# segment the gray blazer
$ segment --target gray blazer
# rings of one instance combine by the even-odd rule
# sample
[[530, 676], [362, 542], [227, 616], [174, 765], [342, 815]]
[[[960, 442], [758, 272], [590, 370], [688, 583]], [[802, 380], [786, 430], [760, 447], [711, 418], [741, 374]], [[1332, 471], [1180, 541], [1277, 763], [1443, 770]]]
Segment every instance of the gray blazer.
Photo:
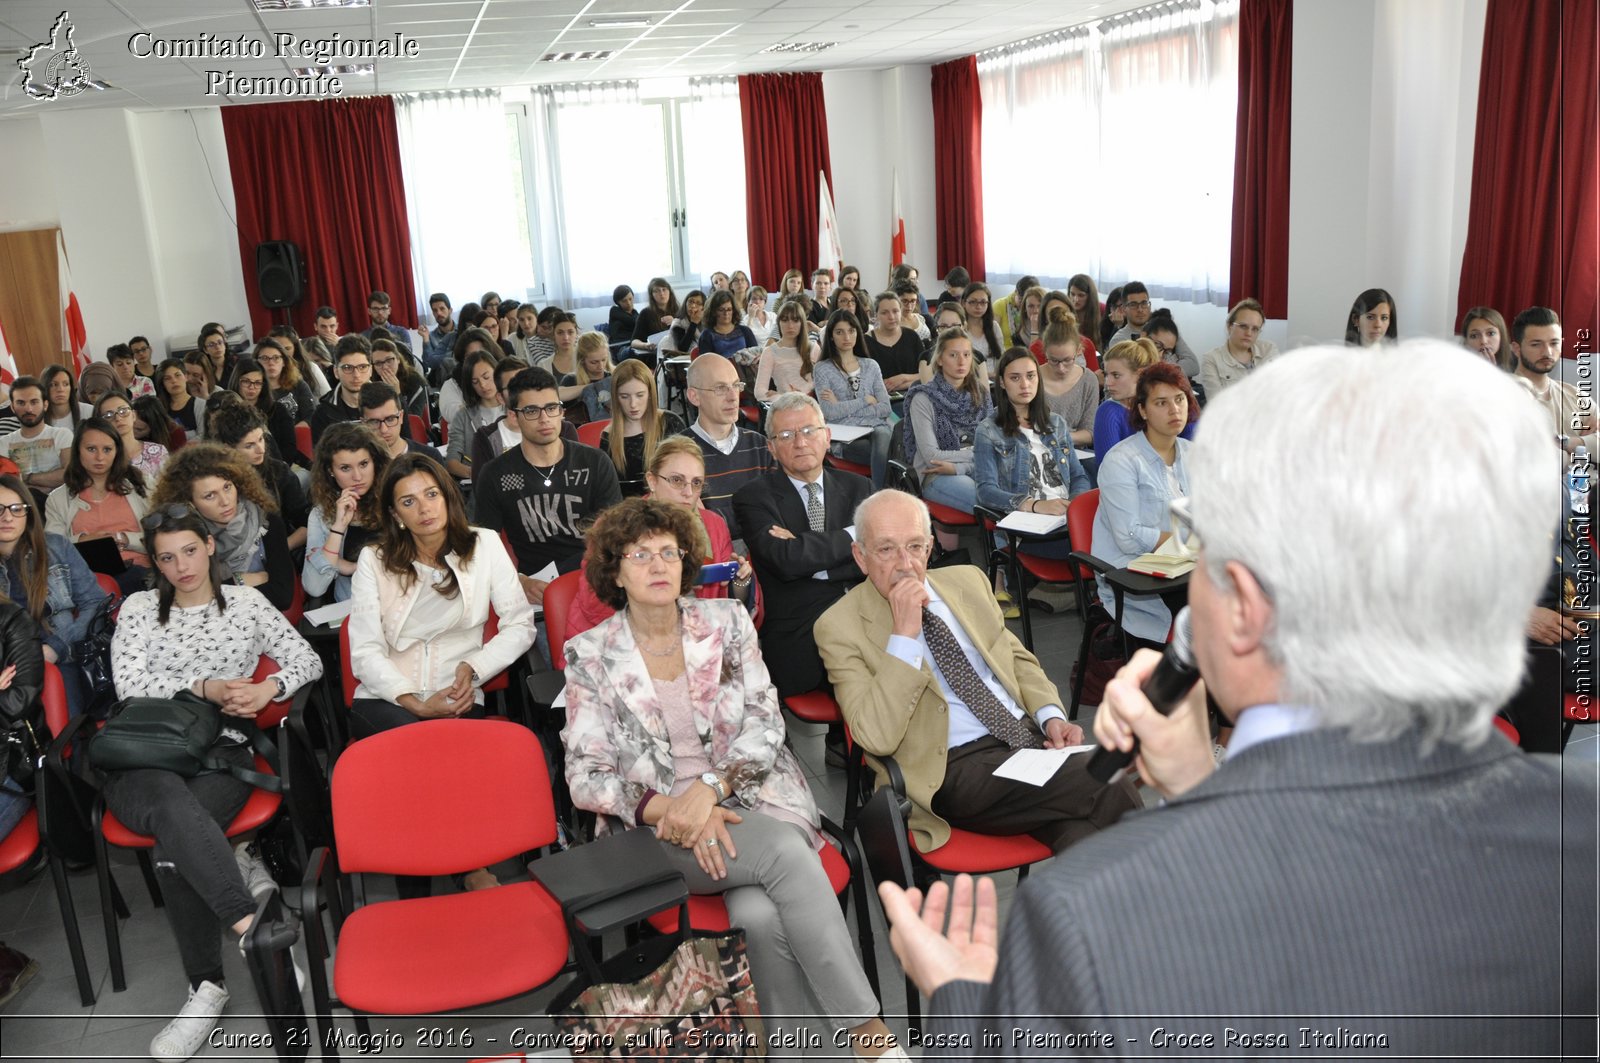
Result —
[[[1211, 1048], [1194, 1041], [1180, 1054], [1245, 1055], [1226, 1031], [1288, 1038], [1267, 1055], [1303, 1058], [1308, 1038], [1328, 1034], [1345, 1058], [1431, 1055], [1440, 1058], [1594, 1054], [1594, 1019], [1562, 1025], [1549, 1014], [1594, 1014], [1596, 995], [1596, 793], [1592, 769], [1585, 780], [1557, 759], [1524, 755], [1497, 733], [1476, 751], [1442, 746], [1424, 759], [1415, 739], [1364, 745], [1325, 729], [1252, 745], [1190, 792], [1080, 842], [1022, 886], [1004, 922], [999, 966], [992, 986], [952, 982], [932, 997], [928, 1032], [967, 1038], [972, 1047], [924, 1047], [924, 1057], [1028, 1052], [1043, 1057], [1179, 1051], [1163, 1037], [1211, 1035]], [[1013, 1043], [1011, 1028], [1077, 1038], [1066, 1049]], [[1003, 1038], [985, 1051], [984, 1026]], [[1114, 1036], [1115, 1045], [1084, 1040], [1091, 1033]], [[1386, 1036], [1388, 1048], [1350, 1036]], [[1442, 1016], [1510, 1015], [1493, 1021]]]

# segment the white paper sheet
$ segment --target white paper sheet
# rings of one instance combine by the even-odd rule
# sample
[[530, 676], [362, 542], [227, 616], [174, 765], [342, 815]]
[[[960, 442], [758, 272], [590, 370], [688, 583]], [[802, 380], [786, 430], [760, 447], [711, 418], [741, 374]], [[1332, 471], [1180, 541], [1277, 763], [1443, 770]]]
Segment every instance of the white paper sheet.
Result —
[[[548, 583], [556, 579], [559, 573], [555, 563], [551, 562], [542, 569], [532, 575], [531, 578]], [[533, 611], [536, 616], [542, 615], [542, 605], [533, 605]]]
[[830, 431], [832, 442], [848, 443], [869, 434], [874, 430], [869, 427], [831, 423], [826, 424]]
[[999, 528], [1037, 535], [1049, 534], [1066, 526], [1066, 517], [1062, 515], [1045, 514], [1014, 510], [998, 523]]
[[1061, 749], [1019, 749], [993, 772], [995, 776], [1014, 780], [1041, 787], [1052, 778], [1070, 756], [1094, 750], [1096, 745], [1067, 746]]
[[353, 606], [353, 600], [347, 600], [304, 611], [305, 619], [314, 625], [323, 625], [331, 628], [338, 627], [343, 620], [351, 613]]
[[1080, 461], [1095, 459], [1095, 452], [1091, 449], [1075, 448], [1075, 452]]

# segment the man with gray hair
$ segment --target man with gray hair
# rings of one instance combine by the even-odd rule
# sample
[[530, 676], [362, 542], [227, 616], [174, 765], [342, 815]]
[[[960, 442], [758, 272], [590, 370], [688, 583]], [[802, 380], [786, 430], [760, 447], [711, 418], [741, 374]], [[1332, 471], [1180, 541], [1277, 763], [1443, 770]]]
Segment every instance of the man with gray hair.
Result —
[[824, 466], [831, 438], [818, 403], [811, 396], [791, 391], [772, 401], [767, 418], [767, 442], [777, 467], [738, 489], [732, 501], [767, 606], [761, 636], [768, 668], [781, 697], [829, 689], [811, 630], [818, 617], [861, 578], [852, 559], [855, 507], [871, 493], [870, 483], [863, 477]]
[[[1137, 753], [1136, 768], [1166, 801], [1074, 849], [1019, 889], [1000, 942], [993, 884], [934, 885], [927, 894], [881, 887], [895, 951], [932, 1002], [930, 1033], [966, 1040], [980, 1056], [988, 1032], [1015, 1054], [1014, 1027], [1040, 1046], [1120, 1047], [1127, 1039], [1227, 1056], [1257, 1053], [1436, 1058], [1595, 1057], [1596, 797], [1594, 765], [1525, 755], [1492, 727], [1494, 713], [1517, 689], [1524, 665], [1523, 627], [1544, 580], [1561, 487], [1549, 419], [1502, 372], [1439, 341], [1415, 341], [1389, 352], [1317, 347], [1273, 362], [1215, 399], [1191, 458], [1191, 496], [1173, 507], [1177, 525], [1200, 554], [1188, 593], [1195, 658], [1204, 681], [1166, 717], [1141, 692], [1160, 657], [1141, 650], [1108, 686], [1094, 726], [1101, 745]], [[1225, 762], [1214, 765], [1204, 710], [1208, 693], [1235, 728]]]
[[722, 355], [706, 354], [695, 359], [687, 372], [687, 401], [698, 410], [698, 416], [682, 433], [700, 444], [705, 466], [705, 483], [702, 494], [703, 504], [724, 518], [734, 539], [743, 538], [746, 534], [739, 524], [732, 501], [735, 490], [767, 473], [773, 466], [766, 438], [758, 431], [738, 428], [743, 384], [732, 362]]

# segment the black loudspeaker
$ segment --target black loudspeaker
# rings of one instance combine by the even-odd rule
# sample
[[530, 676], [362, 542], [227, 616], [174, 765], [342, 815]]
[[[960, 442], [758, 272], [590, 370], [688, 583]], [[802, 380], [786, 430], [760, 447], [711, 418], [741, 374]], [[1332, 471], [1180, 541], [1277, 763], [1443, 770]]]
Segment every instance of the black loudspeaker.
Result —
[[256, 250], [256, 274], [259, 296], [264, 306], [271, 309], [285, 308], [297, 304], [304, 296], [305, 279], [303, 263], [298, 246], [290, 241], [269, 241], [259, 244]]

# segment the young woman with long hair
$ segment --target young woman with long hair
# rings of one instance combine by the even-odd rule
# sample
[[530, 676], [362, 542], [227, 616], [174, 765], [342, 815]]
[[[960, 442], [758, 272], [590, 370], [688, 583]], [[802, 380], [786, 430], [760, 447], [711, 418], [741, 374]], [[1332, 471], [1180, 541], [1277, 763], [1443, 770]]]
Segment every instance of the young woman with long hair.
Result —
[[505, 415], [505, 407], [497, 388], [495, 368], [499, 361], [487, 352], [479, 351], [467, 356], [459, 374], [462, 384], [464, 403], [450, 420], [445, 465], [455, 477], [468, 478], [473, 474], [470, 463], [472, 442], [477, 431], [500, 420]]
[[278, 610], [287, 609], [293, 598], [295, 576], [286, 527], [275, 501], [248, 460], [238, 450], [212, 441], [186, 447], [173, 457], [153, 493], [150, 506], [155, 509], [172, 505], [191, 505], [207, 523], [218, 553], [235, 584], [257, 588]]
[[46, 533], [44, 517], [19, 477], [0, 474], [0, 565], [7, 597], [24, 607], [40, 628], [45, 659], [59, 666], [66, 689], [69, 711], [74, 716], [84, 708], [88, 694], [81, 669], [73, 659], [73, 647], [85, 638], [100, 602], [108, 596], [77, 549], [63, 535]]
[[279, 518], [284, 522], [289, 550], [303, 549], [306, 541], [309, 504], [298, 475], [287, 463], [269, 453], [265, 421], [256, 409], [237, 403], [216, 410], [210, 421], [210, 441], [232, 449], [250, 466], [272, 499]]
[[776, 314], [778, 333], [776, 341], [765, 348], [759, 357], [755, 376], [754, 393], [758, 398], [771, 399], [784, 392], [795, 391], [809, 394], [813, 391], [812, 370], [815, 353], [811, 340], [805, 300], [801, 297], [788, 299], [781, 303]]
[[140, 534], [140, 524], [148, 508], [145, 476], [130, 463], [116, 429], [105, 419], [92, 417], [81, 422], [75, 433], [62, 485], [51, 491], [46, 504], [46, 530], [75, 542], [110, 538], [116, 545], [127, 568], [115, 577], [124, 594], [143, 588], [149, 565]]
[[205, 404], [205, 399], [194, 396], [189, 390], [187, 368], [183, 361], [175, 358], [170, 358], [157, 365], [155, 382], [158, 396], [163, 400], [168, 417], [184, 429], [187, 435], [199, 438]]
[[276, 395], [290, 407], [291, 416], [296, 423], [309, 423], [314, 411], [315, 403], [331, 389], [331, 384], [320, 368], [315, 367], [309, 362], [298, 334], [291, 326], [281, 325], [271, 330], [268, 337], [278, 342], [286, 355], [280, 365], [269, 361], [270, 351], [261, 351], [256, 355], [268, 375], [268, 381]]
[[[288, 406], [279, 401], [268, 380], [265, 369], [253, 356], [240, 358], [236, 361], [227, 389], [240, 396], [246, 404], [256, 409], [267, 423], [278, 456], [292, 465], [309, 468], [312, 458], [299, 450], [294, 421]], [[255, 353], [265, 352], [281, 354], [281, 348], [271, 340], [257, 345]]]
[[639, 312], [631, 343], [636, 356], [654, 368], [655, 364], [655, 347], [649, 338], [671, 328], [673, 321], [679, 316], [679, 304], [672, 287], [664, 278], [654, 277], [647, 284], [647, 303]]
[[1083, 338], [1080, 326], [1065, 303], [1057, 303], [1050, 306], [1048, 319], [1038, 345], [1043, 361], [1040, 367], [1039, 393], [1054, 413], [1060, 416], [1065, 423], [1075, 446], [1092, 446], [1094, 420], [1100, 400], [1100, 381], [1080, 361]]
[[308, 519], [305, 559], [300, 580], [307, 596], [320, 596], [332, 588], [335, 602], [350, 599], [352, 578], [361, 549], [381, 527], [376, 494], [373, 490], [390, 461], [385, 446], [369, 428], [353, 421], [330, 425], [317, 445], [311, 480], [311, 508]]
[[126, 456], [131, 466], [140, 471], [151, 483], [157, 478], [169, 455], [169, 448], [159, 443], [138, 438], [136, 431], [138, 415], [134, 406], [121, 391], [112, 391], [103, 395], [95, 405], [94, 415], [105, 420], [115, 428]]
[[863, 330], [851, 310], [838, 309], [831, 314], [825, 325], [820, 354], [813, 373], [815, 394], [827, 423], [871, 428], [871, 433], [845, 444], [834, 444], [842, 458], [860, 464], [868, 464], [874, 489], [881, 488], [885, 479], [893, 416], [889, 395], [878, 363], [866, 355]]
[[977, 486], [972, 477], [977, 426], [995, 414], [988, 390], [976, 374], [971, 339], [963, 328], [953, 328], [940, 333], [934, 346], [932, 379], [908, 389], [904, 409], [909, 425], [902, 440], [908, 462], [921, 477], [924, 497], [970, 514], [976, 502]]
[[966, 285], [962, 291], [961, 302], [965, 316], [963, 330], [967, 333], [973, 352], [974, 361], [980, 365], [1003, 352], [1001, 333], [995, 315], [988, 286], [980, 282], [974, 282]]
[[[114, 635], [112, 661], [118, 696], [170, 698], [182, 689], [217, 703], [225, 725], [211, 753], [230, 765], [248, 769], [254, 760], [247, 735], [257, 715], [271, 702], [285, 700], [323, 674], [320, 658], [277, 610], [255, 590], [228, 581], [207, 523], [190, 507], [173, 505], [153, 511], [144, 523], [144, 548], [155, 564], [154, 589], [131, 594], [122, 605]], [[241, 940], [252, 925], [257, 904], [275, 886], [268, 870], [243, 842], [233, 846], [222, 830], [249, 798], [252, 786], [228, 772], [210, 772], [188, 778], [158, 768], [108, 772], [103, 789], [107, 806], [129, 829], [155, 837], [154, 865], [188, 984], [188, 998], [178, 1015], [151, 1043], [151, 1055], [158, 1060], [186, 1060], [204, 1046], [228, 1002], [220, 937], [224, 926]], [[277, 663], [279, 671], [260, 683], [251, 679], [263, 655]]]
[[1101, 309], [1095, 282], [1088, 274], [1078, 273], [1070, 278], [1066, 289], [1070, 305], [1084, 341], [1083, 348], [1086, 358], [1097, 356], [1100, 343]]
[[1398, 341], [1398, 314], [1393, 297], [1384, 289], [1372, 288], [1359, 294], [1353, 304], [1347, 320], [1345, 343], [1351, 346], [1371, 347], [1381, 342], [1394, 343]]
[[700, 353], [715, 353], [731, 358], [743, 351], [757, 346], [756, 336], [741, 322], [741, 316], [735, 296], [729, 290], [714, 292], [711, 296], [705, 312], [705, 326], [701, 331], [698, 338]]
[[1273, 343], [1262, 338], [1261, 331], [1265, 322], [1264, 312], [1260, 303], [1254, 299], [1246, 298], [1236, 303], [1227, 316], [1228, 337], [1223, 344], [1207, 352], [1203, 357], [1200, 376], [1201, 384], [1208, 401], [1214, 400], [1225, 388], [1246, 378], [1253, 369], [1279, 354]]
[[81, 403], [77, 401], [75, 380], [71, 370], [59, 364], [51, 364], [40, 373], [39, 379], [46, 403], [45, 422], [51, 426], [75, 430], [87, 412]]
[[1476, 352], [1496, 366], [1509, 372], [1515, 369], [1515, 357], [1509, 346], [1509, 334], [1502, 315], [1492, 307], [1478, 306], [1470, 308], [1463, 314], [1459, 333], [1463, 346]]
[[612, 374], [611, 425], [603, 431], [600, 440], [600, 449], [609, 455], [617, 469], [623, 495], [627, 497], [643, 494], [646, 488], [644, 477], [648, 459], [661, 441], [684, 430], [684, 422], [674, 411], [659, 409], [654, 374], [642, 361], [630, 358], [620, 363]]

